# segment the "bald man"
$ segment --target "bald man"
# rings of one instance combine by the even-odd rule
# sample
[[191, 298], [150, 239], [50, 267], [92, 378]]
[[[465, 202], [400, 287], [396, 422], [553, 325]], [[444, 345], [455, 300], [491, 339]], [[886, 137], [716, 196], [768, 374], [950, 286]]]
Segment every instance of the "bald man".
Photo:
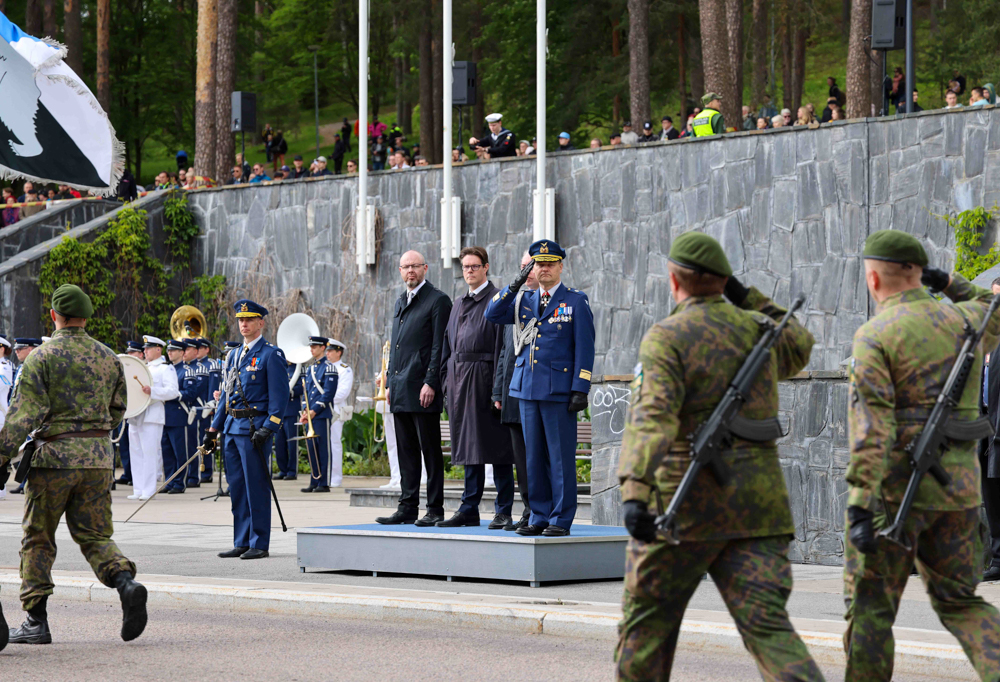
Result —
[[[393, 525], [414, 523], [419, 526], [432, 526], [444, 519], [443, 496], [443, 456], [441, 446], [440, 418], [443, 407], [443, 394], [441, 382], [441, 368], [445, 332], [452, 306], [450, 298], [426, 280], [428, 266], [423, 254], [409, 250], [400, 257], [399, 271], [406, 289], [396, 301], [392, 325], [390, 360], [387, 375], [390, 408], [396, 432], [401, 479], [401, 494], [397, 511], [390, 516], [376, 518], [377, 523]], [[420, 497], [421, 459], [427, 470], [427, 510], [425, 516], [418, 519]]]

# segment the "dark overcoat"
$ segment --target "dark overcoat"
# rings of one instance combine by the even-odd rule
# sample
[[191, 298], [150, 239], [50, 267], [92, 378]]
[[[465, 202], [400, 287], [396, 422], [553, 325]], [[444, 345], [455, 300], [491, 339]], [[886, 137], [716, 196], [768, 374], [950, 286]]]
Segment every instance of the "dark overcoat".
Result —
[[495, 370], [503, 344], [503, 327], [485, 319], [484, 314], [487, 304], [498, 289], [490, 282], [484, 289], [474, 296], [466, 294], [455, 300], [446, 329], [443, 362], [444, 381], [452, 441], [452, 463], [463, 465], [496, 464], [513, 464], [513, 453], [509, 432], [493, 410], [493, 387]]
[[[388, 382], [391, 412], [441, 413], [443, 406], [441, 367], [445, 330], [451, 309], [451, 300], [427, 280], [408, 305], [406, 290], [396, 301], [392, 326]], [[436, 392], [432, 405], [426, 408], [421, 407], [419, 397], [421, 389], [425, 383]]]

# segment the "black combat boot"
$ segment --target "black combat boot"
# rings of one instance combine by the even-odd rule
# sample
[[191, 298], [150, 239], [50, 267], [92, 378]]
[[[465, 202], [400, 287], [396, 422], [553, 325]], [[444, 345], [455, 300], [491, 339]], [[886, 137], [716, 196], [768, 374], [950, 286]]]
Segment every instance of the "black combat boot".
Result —
[[9, 642], [20, 644], [50, 644], [52, 640], [47, 621], [47, 612], [46, 608], [47, 598], [43, 598], [40, 603], [28, 611], [26, 619], [20, 627], [15, 629], [11, 628], [8, 633]]
[[132, 641], [141, 635], [147, 623], [147, 613], [146, 609], [147, 591], [143, 585], [135, 581], [131, 573], [123, 571], [115, 575], [115, 586], [120, 595], [123, 611], [123, 622], [121, 632], [121, 636], [124, 641]]

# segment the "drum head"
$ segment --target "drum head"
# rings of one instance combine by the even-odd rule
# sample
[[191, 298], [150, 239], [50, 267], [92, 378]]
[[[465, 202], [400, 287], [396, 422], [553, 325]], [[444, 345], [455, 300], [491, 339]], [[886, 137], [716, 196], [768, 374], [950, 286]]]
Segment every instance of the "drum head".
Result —
[[143, 391], [143, 386], [150, 386], [152, 382], [152, 377], [145, 363], [137, 358], [119, 353], [118, 358], [123, 366], [127, 391], [127, 405], [124, 417], [129, 419], [144, 413], [152, 398]]

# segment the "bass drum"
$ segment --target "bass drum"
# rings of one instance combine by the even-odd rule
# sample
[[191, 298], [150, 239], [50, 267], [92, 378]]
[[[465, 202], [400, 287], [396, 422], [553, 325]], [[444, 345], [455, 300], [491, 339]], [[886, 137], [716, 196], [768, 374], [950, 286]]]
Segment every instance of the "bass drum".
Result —
[[144, 362], [134, 357], [120, 353], [117, 357], [123, 366], [127, 391], [127, 404], [124, 418], [128, 419], [142, 414], [147, 408], [151, 400], [150, 396], [143, 391], [143, 386], [152, 386], [152, 375]]

